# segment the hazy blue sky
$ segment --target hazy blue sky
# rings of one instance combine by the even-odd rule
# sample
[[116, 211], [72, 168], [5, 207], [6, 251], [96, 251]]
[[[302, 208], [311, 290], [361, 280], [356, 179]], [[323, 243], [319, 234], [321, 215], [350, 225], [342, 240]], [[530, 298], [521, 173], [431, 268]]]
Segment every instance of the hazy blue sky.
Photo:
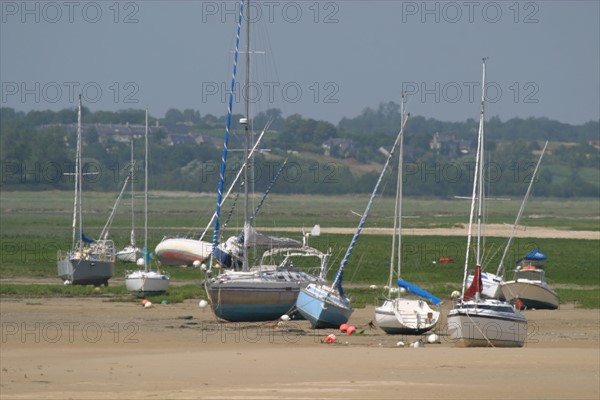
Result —
[[[598, 1], [559, 1], [505, 2], [469, 1], [448, 2], [376, 1], [271, 1], [253, 5], [253, 49], [265, 52], [253, 55], [253, 71], [255, 111], [277, 106], [287, 115], [295, 113], [336, 123], [344, 116], [355, 117], [365, 108], [392, 100], [398, 102], [403, 88], [411, 94], [409, 108], [412, 114], [452, 121], [478, 117], [482, 57], [488, 56], [489, 116], [498, 115], [504, 120], [513, 117], [542, 116], [574, 124], [599, 119], [600, 99], [600, 6]], [[222, 116], [226, 111], [226, 92], [230, 83], [238, 2], [207, 1], [47, 2], [2, 1], [0, 67], [2, 87], [1, 105], [23, 110], [74, 107], [76, 94], [84, 88], [84, 99], [91, 110], [112, 110], [149, 107], [152, 115], [161, 116], [170, 108], [189, 108]], [[242, 112], [237, 104], [234, 111]]]

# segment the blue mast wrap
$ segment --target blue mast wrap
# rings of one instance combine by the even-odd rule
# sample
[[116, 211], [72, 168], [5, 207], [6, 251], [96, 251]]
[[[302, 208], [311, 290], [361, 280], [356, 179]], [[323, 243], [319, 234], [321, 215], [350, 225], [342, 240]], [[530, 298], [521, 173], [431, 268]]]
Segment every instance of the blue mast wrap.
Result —
[[239, 49], [240, 34], [243, 15], [244, 4], [242, 0], [240, 3], [240, 11], [238, 21], [233, 69], [230, 94], [229, 98], [228, 111], [222, 159], [219, 184], [217, 194], [217, 199], [215, 215], [216, 215], [214, 225], [211, 258], [211, 262], [210, 266], [212, 269], [212, 261], [217, 244], [219, 231], [220, 215], [223, 189], [224, 185], [226, 168], [226, 163], [228, 151], [228, 144], [232, 113], [232, 107], [235, 84], [235, 80], [237, 69], [237, 64]]

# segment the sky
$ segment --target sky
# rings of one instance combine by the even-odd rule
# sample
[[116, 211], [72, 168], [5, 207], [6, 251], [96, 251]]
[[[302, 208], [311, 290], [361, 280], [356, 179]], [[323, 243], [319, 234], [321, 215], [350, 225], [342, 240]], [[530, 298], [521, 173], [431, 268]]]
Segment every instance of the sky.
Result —
[[[487, 117], [499, 116], [503, 121], [514, 117], [544, 117], [576, 125], [600, 118], [600, 1], [449, 1], [275, 1], [251, 2], [251, 84], [244, 86], [245, 26], [243, 22], [236, 88], [233, 109], [241, 114], [244, 93], [250, 97], [252, 113], [278, 107], [287, 116], [296, 114], [337, 124], [342, 117], [354, 118], [366, 108], [377, 108], [381, 102], [400, 102], [401, 91], [407, 93], [410, 114], [447, 121], [478, 119], [482, 73], [482, 58], [487, 56]], [[1, 1], [0, 56], [1, 106], [24, 111], [75, 107], [78, 93], [91, 111], [149, 107], [151, 115], [162, 117], [169, 108], [198, 110], [202, 114], [225, 115], [232, 73], [239, 2], [225, 1]]]

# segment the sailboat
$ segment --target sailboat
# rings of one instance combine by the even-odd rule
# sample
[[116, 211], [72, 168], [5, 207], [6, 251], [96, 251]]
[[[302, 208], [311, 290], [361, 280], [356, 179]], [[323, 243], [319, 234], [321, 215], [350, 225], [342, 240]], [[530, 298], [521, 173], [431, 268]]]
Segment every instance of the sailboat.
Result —
[[146, 295], [151, 294], [158, 294], [166, 292], [168, 289], [170, 280], [169, 276], [164, 274], [159, 271], [153, 271], [150, 269], [151, 255], [148, 250], [147, 244], [148, 236], [148, 110], [146, 110], [145, 148], [145, 172], [144, 195], [144, 240], [143, 257], [137, 260], [137, 265], [144, 268], [126, 274], [125, 279], [126, 287], [128, 291]]
[[[528, 199], [531, 193], [534, 182], [540, 165], [548, 144], [548, 141], [546, 141], [532, 175], [525, 195], [519, 209], [508, 240], [504, 249], [502, 256], [495, 274], [482, 271], [481, 275], [482, 281], [482, 297], [495, 298], [502, 300], [506, 299], [501, 288], [503, 283], [504, 265], [504, 261], [507, 255], [513, 240], [516, 234], [518, 226]], [[467, 279], [467, 285], [471, 284], [473, 280], [473, 275], [469, 275]]]
[[116, 254], [117, 259], [126, 262], [136, 262], [143, 255], [142, 250], [138, 247], [136, 243], [135, 226], [134, 181], [134, 167], [133, 138], [131, 141], [131, 166], [130, 173], [129, 177], [131, 186], [131, 222], [130, 243], [121, 250]]
[[301, 289], [296, 302], [296, 307], [298, 311], [305, 319], [309, 320], [313, 328], [325, 328], [332, 327], [337, 328], [342, 324], [347, 322], [353, 311], [350, 300], [345, 294], [342, 284], [344, 271], [366, 221], [373, 202], [388, 166], [400, 142], [402, 134], [402, 127], [389, 153], [363, 214], [362, 215], [357, 228], [343, 259], [340, 264], [336, 273], [333, 283], [329, 285], [325, 283], [312, 283]]
[[[244, 183], [244, 226], [241, 241], [235, 242], [243, 248], [238, 252], [242, 257], [240, 269], [229, 269], [219, 273], [214, 273], [219, 269], [216, 263], [220, 221], [220, 212], [223, 201], [223, 193], [232, 110], [240, 35], [244, 9], [248, 2], [241, 1], [237, 29], [234, 62], [225, 136], [214, 222], [212, 248], [210, 263], [204, 283], [211, 307], [217, 318], [224, 321], [266, 321], [278, 319], [283, 315], [292, 312], [300, 289], [311, 282], [321, 282], [324, 278], [328, 255], [310, 247], [306, 243], [290, 248], [290, 239], [285, 240], [283, 249], [278, 244], [278, 240], [258, 233], [251, 224], [248, 211], [249, 187]], [[269, 247], [276, 247], [278, 252], [287, 252], [283, 262], [274, 264], [267, 264], [264, 258], [273, 255], [273, 251], [265, 253], [258, 264], [252, 266], [249, 257], [250, 249], [262, 243]], [[251, 133], [249, 118], [249, 99], [245, 98], [245, 117], [240, 120], [240, 124], [244, 127], [246, 140], [244, 152], [244, 182], [249, 182], [250, 145]], [[320, 260], [315, 266], [320, 273], [310, 273], [303, 269], [294, 268], [289, 261], [291, 256], [316, 257]], [[249, 22], [246, 26], [246, 81], [249, 85], [250, 28]]]
[[[485, 299], [481, 297], [482, 286], [481, 271], [481, 226], [484, 203], [483, 176], [485, 93], [486, 59], [483, 58], [483, 69], [481, 108], [476, 159], [470, 210], [463, 283], [461, 297], [448, 314], [448, 332], [450, 339], [454, 341], [456, 345], [468, 347], [523, 347], [527, 331], [527, 319], [510, 304], [496, 299]], [[467, 289], [467, 276], [472, 239], [473, 217], [477, 208], [477, 225], [476, 262], [474, 276], [472, 283]]]
[[108, 281], [114, 274], [115, 248], [112, 240], [105, 239], [95, 240], [88, 238], [84, 235], [83, 225], [82, 189], [83, 183], [82, 146], [82, 102], [81, 95], [79, 95], [76, 160], [74, 176], [75, 180], [72, 232], [73, 230], [71, 250], [65, 252], [59, 251], [57, 257], [57, 264], [58, 276], [67, 284], [79, 284], [108, 285]]
[[560, 301], [559, 295], [548, 285], [543, 267], [548, 258], [536, 248], [524, 257], [517, 261], [517, 266], [514, 272], [513, 280], [502, 283], [501, 289], [507, 301], [515, 304], [518, 308], [539, 309], [558, 309]]
[[[400, 145], [399, 150], [394, 223], [392, 239], [392, 248], [390, 262], [390, 270], [388, 284], [388, 296], [381, 306], [375, 308], [375, 319], [378, 326], [388, 334], [420, 334], [430, 330], [439, 322], [440, 312], [431, 308], [423, 298], [431, 301], [435, 305], [440, 304], [441, 300], [430, 293], [417, 286], [404, 281], [401, 277], [402, 199], [403, 161], [403, 137], [404, 127], [408, 119], [404, 112], [404, 95], [402, 95], [402, 107], [401, 114], [403, 119], [400, 132]], [[392, 299], [392, 283], [394, 276], [394, 268], [395, 264], [397, 268], [398, 284], [400, 290], [395, 290], [399, 295]], [[402, 297], [400, 293], [407, 290], [412, 293], [422, 297], [418, 299]], [[396, 248], [396, 237], [398, 241]]]

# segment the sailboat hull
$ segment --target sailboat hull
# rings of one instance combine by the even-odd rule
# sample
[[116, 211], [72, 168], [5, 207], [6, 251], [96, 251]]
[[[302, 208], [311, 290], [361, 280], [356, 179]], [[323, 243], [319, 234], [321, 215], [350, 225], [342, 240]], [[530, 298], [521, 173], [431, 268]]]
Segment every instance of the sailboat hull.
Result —
[[456, 305], [448, 314], [448, 338], [459, 347], [523, 347], [527, 334], [527, 319], [515, 310], [510, 304], [498, 301], [483, 300], [478, 302], [472, 301]]
[[127, 246], [116, 254], [116, 258], [121, 261], [135, 263], [140, 258], [142, 258], [143, 254], [141, 250], [137, 247]]
[[321, 328], [337, 328], [348, 321], [353, 311], [348, 300], [341, 298], [332, 292], [330, 287], [323, 285], [317, 285], [311, 284], [305, 288], [301, 289], [296, 302], [296, 307], [302, 316], [310, 322], [312, 327], [316, 329]]
[[162, 265], [186, 265], [191, 266], [195, 261], [204, 262], [210, 255], [212, 251], [212, 244], [202, 241], [192, 239], [180, 238], [172, 238], [161, 241], [156, 247], [155, 252]]
[[125, 280], [126, 287], [128, 291], [146, 294], [158, 294], [166, 292], [169, 287], [170, 280], [168, 276], [154, 271], [150, 271], [138, 270], [126, 275]]
[[68, 257], [57, 260], [58, 277], [64, 281], [68, 281], [72, 284], [81, 285], [108, 285], [108, 281], [114, 274], [114, 263], [107, 261], [86, 260]]
[[411, 299], [398, 298], [394, 299], [389, 299], [384, 301], [383, 305], [375, 309], [375, 316], [377, 325], [388, 334], [420, 334], [433, 329], [439, 320], [440, 312], [432, 309], [425, 301], [418, 299]]
[[534, 281], [510, 281], [504, 283], [502, 286], [502, 291], [507, 300], [511, 303], [515, 303], [519, 299], [525, 307], [531, 309], [559, 309], [559, 295], [546, 284]]
[[234, 322], [244, 322], [267, 321], [275, 320], [292, 311], [296, 303], [300, 289], [318, 278], [300, 271], [280, 269], [260, 269], [262, 270], [244, 272], [240, 271], [227, 271], [212, 279], [207, 284], [207, 291], [212, 303], [212, 307], [215, 314], [219, 319]]

